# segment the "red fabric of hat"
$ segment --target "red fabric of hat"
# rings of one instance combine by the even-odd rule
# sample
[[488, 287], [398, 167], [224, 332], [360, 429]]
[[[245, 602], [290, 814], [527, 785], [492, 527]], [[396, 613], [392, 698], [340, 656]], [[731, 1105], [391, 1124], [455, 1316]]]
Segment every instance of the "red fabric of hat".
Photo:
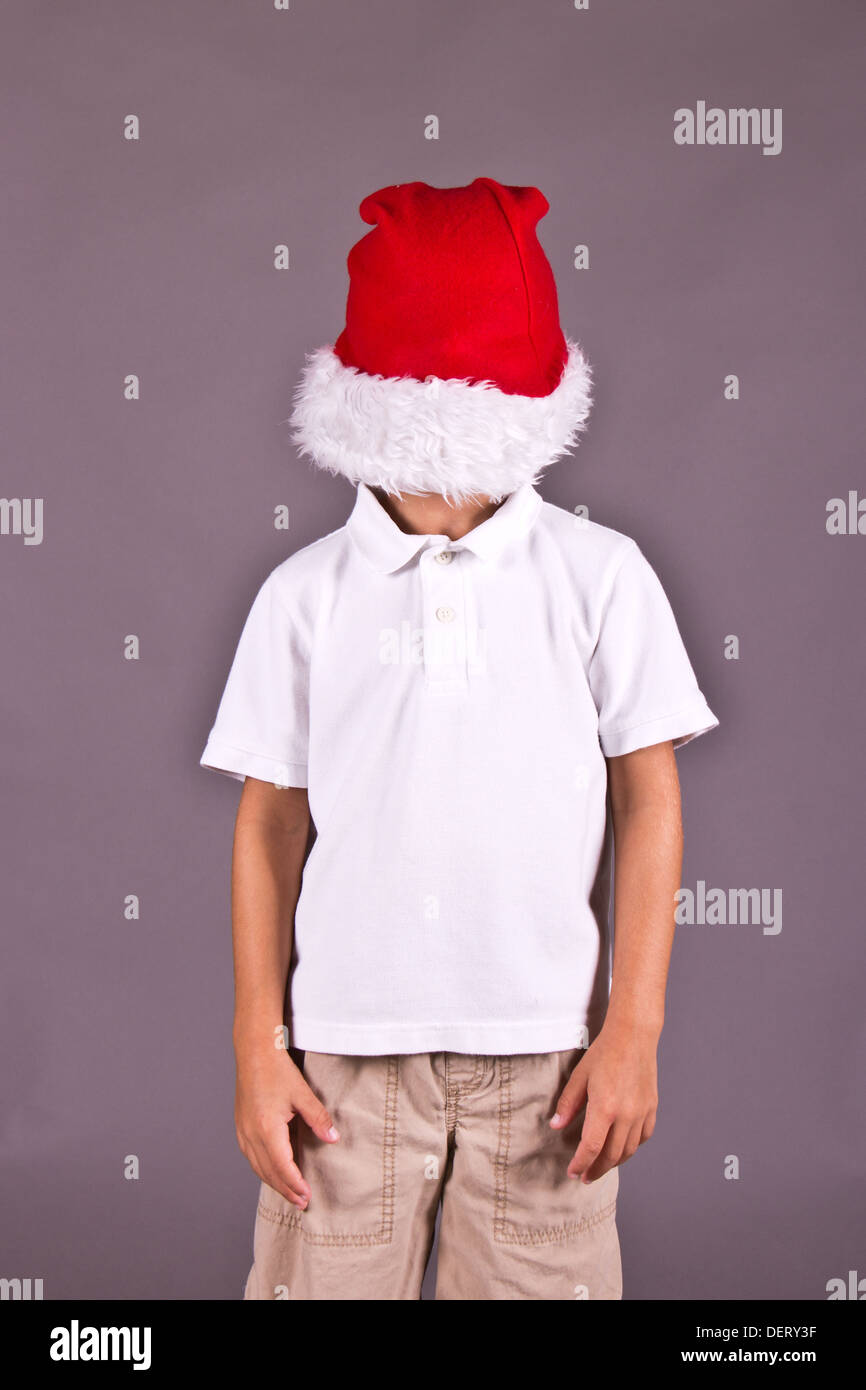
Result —
[[347, 261], [350, 277], [345, 327], [334, 347], [344, 365], [385, 376], [490, 381], [505, 393], [542, 397], [554, 390], [561, 378], [568, 351], [560, 325], [557, 292], [552, 270], [536, 235], [536, 224], [549, 210], [548, 201], [537, 188], [505, 186], [490, 178], [478, 177], [467, 187], [439, 189], [420, 182], [390, 186], [368, 196], [360, 204], [361, 219], [375, 227], [352, 248]]

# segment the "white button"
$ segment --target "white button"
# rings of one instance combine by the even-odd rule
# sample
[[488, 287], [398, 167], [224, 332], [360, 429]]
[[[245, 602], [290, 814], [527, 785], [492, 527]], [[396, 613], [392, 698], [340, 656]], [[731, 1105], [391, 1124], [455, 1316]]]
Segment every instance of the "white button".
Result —
[[455, 613], [453, 609], [449, 607], [441, 607], [436, 609], [436, 617], [441, 622], [450, 622], [455, 618]]
[[435, 556], [436, 561], [441, 564], [447, 564], [452, 561], [454, 552], [450, 550], [442, 550], [444, 551], [437, 552]]

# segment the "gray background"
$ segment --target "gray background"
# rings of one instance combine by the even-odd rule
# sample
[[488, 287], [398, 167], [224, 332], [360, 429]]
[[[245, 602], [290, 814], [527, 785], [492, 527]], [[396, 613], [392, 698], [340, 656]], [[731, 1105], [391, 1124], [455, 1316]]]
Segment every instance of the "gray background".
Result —
[[[280, 559], [346, 520], [353, 491], [294, 456], [285, 423], [304, 351], [334, 340], [344, 321], [347, 250], [367, 229], [356, 213], [362, 196], [390, 182], [464, 185], [480, 174], [542, 188], [552, 206], [538, 231], [557, 278], [563, 327], [581, 342], [596, 372], [596, 404], [580, 449], [543, 478], [543, 496], [634, 536], [665, 584], [704, 692], [722, 725], [679, 755], [686, 820], [685, 885], [782, 888], [784, 928], [683, 926], [675, 947], [661, 1055], [661, 1104], [657, 1134], [622, 1171], [620, 1222], [627, 1299], [824, 1298], [827, 1279], [866, 1269], [862, 1149], [864, 536], [827, 535], [826, 501], [866, 485], [863, 467], [863, 11], [856, 3], [791, 0], [568, 4], [294, 0], [287, 14], [266, 3], [21, 3], [3, 6], [3, 496], [45, 498], [44, 543], [0, 536], [3, 758], [2, 1276], [44, 1278], [45, 1298], [239, 1299], [249, 1266], [257, 1183], [234, 1144], [228, 889], [237, 784], [197, 765], [255, 588]], [[698, 102], [783, 108], [783, 149], [675, 146], [672, 112]], [[141, 375], [142, 400], [122, 400], [126, 373]], [[125, 894], [140, 894], [141, 921], [124, 921]], [[572, 269], [575, 244], [590, 245], [591, 270]], [[290, 271], [272, 269], [273, 246], [290, 246]], [[723, 377], [740, 375], [741, 400], [723, 400]], [[272, 527], [277, 504], [291, 506], [289, 535]], [[122, 659], [127, 633], [140, 635], [141, 660]], [[124, 141], [122, 120], [138, 114], [142, 139]], [[740, 1181], [723, 1180], [725, 1155], [740, 1156]], [[140, 1182], [121, 1176], [128, 1153], [141, 1158]], [[726, 635], [740, 636], [740, 660], [723, 659]], [[423, 138], [428, 113], [441, 120], [439, 141]]]

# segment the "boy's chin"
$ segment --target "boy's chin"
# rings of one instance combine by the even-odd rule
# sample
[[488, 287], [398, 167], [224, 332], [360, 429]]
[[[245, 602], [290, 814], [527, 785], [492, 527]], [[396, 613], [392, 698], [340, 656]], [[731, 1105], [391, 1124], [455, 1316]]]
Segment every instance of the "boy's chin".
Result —
[[474, 472], [463, 467], [461, 460], [455, 460], [452, 467], [447, 459], [438, 461], [435, 469], [426, 475], [415, 466], [384, 472], [380, 469], [372, 470], [368, 476], [362, 477], [344, 474], [354, 485], [365, 483], [375, 493], [401, 498], [408, 495], [434, 500], [444, 499], [453, 507], [499, 503], [523, 484], [535, 484], [542, 470], [529, 468], [509, 470], [508, 479], [492, 475], [481, 481]]

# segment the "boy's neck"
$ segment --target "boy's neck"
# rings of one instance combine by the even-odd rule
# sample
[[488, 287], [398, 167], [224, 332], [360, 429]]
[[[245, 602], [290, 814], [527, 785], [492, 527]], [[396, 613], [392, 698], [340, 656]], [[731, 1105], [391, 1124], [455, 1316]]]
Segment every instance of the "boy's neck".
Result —
[[459, 539], [491, 517], [502, 504], [484, 496], [457, 506], [450, 505], [444, 496], [437, 494], [403, 494], [402, 498], [386, 493], [383, 488], [373, 487], [372, 491], [384, 508], [401, 530], [410, 534], [446, 535], [451, 541]]

